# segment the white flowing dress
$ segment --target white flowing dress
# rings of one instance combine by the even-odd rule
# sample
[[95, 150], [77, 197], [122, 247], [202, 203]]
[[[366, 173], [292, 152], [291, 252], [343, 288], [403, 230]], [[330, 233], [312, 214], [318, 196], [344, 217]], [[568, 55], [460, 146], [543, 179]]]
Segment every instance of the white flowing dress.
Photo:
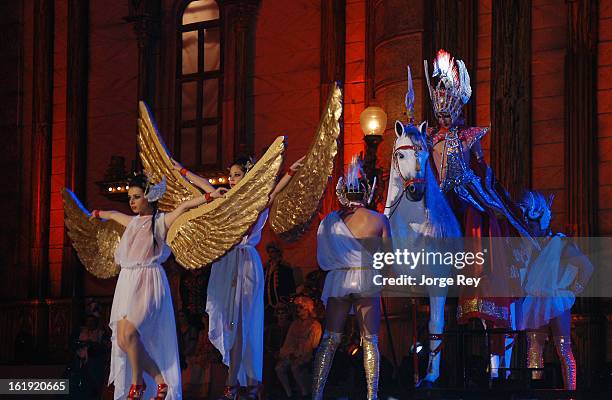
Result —
[[248, 235], [244, 237], [240, 243], [212, 265], [212, 269], [207, 291], [206, 311], [209, 316], [209, 338], [211, 342], [220, 352], [223, 358], [223, 363], [228, 366], [230, 361], [230, 352], [234, 344], [236, 336], [236, 327], [240, 326], [242, 330], [242, 355], [238, 373], [238, 379], [241, 386], [248, 386], [247, 377], [261, 382], [262, 378], [263, 358], [263, 331], [264, 309], [263, 299], [264, 289], [264, 274], [261, 259], [255, 247], [261, 239], [261, 231], [267, 220], [269, 210], [265, 209], [262, 213]]
[[[126, 399], [131, 385], [131, 369], [126, 353], [120, 349], [117, 343], [117, 322], [123, 319], [130, 321], [138, 331], [142, 343], [149, 356], [155, 361], [168, 387], [167, 400], [182, 399], [179, 357], [174, 313], [169, 284], [164, 270], [161, 264], [170, 256], [170, 249], [165, 243], [166, 230], [163, 213], [158, 213], [155, 222], [155, 234], [156, 246], [153, 245], [153, 238], [151, 234], [151, 216], [135, 216], [128, 225], [115, 252], [115, 262], [121, 266], [113, 300], [109, 325], [112, 330], [112, 348], [109, 384], [114, 383], [114, 399]], [[155, 395], [157, 386], [151, 376], [143, 372], [144, 381], [147, 386], [145, 398], [149, 399]]]
[[376, 273], [375, 269], [364, 266], [362, 258], [366, 253], [359, 241], [355, 239], [338, 212], [334, 211], [327, 215], [320, 223], [317, 234], [317, 257], [319, 265], [324, 271], [329, 271], [326, 277], [321, 299], [325, 306], [329, 297], [336, 297], [341, 298], [353, 294], [368, 297], [379, 296], [380, 288], [373, 284], [373, 278]]
[[526, 294], [521, 306], [521, 319], [519, 323], [519, 329], [535, 329], [548, 324], [550, 320], [559, 316], [567, 310], [571, 309], [575, 301], [575, 294], [570, 288], [577, 276], [578, 269], [570, 264], [561, 265], [563, 249], [566, 242], [563, 235], [558, 234], [550, 238], [547, 244], [527, 268], [523, 286]]

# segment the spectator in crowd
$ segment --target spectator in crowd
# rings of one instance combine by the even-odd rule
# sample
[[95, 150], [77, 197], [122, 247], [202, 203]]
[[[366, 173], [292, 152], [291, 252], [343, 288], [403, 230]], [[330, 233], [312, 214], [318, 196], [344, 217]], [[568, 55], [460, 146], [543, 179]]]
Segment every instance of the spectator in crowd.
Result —
[[289, 308], [286, 303], [279, 303], [276, 308], [274, 314], [273, 323], [267, 326], [265, 333], [265, 351], [274, 354], [278, 353], [283, 344], [291, 322], [291, 318]]
[[220, 361], [219, 354], [210, 341], [208, 337], [208, 316], [206, 313], [201, 316], [201, 328], [199, 332], [194, 354], [187, 357], [187, 361], [189, 374], [186, 378], [184, 394], [187, 396], [192, 396], [198, 398], [207, 398], [210, 392], [211, 372], [212, 364]]
[[187, 396], [192, 384], [191, 379], [193, 374], [192, 367], [193, 361], [196, 354], [196, 349], [198, 338], [198, 329], [190, 322], [190, 315], [187, 310], [182, 310], [178, 312], [177, 317], [179, 332], [178, 338], [179, 340], [179, 350], [181, 354], [182, 366], [183, 368], [181, 377], [183, 390]]
[[312, 298], [315, 302], [315, 315], [325, 315], [325, 307], [320, 299], [326, 275], [325, 271], [318, 269], [308, 273], [304, 282], [296, 288], [296, 293], [305, 296]]
[[268, 262], [264, 265], [265, 277], [264, 295], [265, 315], [266, 325], [271, 324], [274, 314], [274, 310], [281, 301], [286, 301], [291, 294], [295, 293], [296, 287], [292, 268], [282, 258], [282, 251], [278, 244], [271, 242], [267, 244], [266, 249], [268, 256]]
[[71, 363], [67, 366], [64, 376], [70, 380], [71, 388], [70, 386], [71, 393], [76, 398], [91, 399], [95, 399], [99, 398], [103, 390], [105, 381], [105, 366], [111, 346], [110, 337], [110, 332], [99, 327], [99, 308], [97, 304], [91, 300], [87, 300], [86, 313], [84, 320], [84, 324], [73, 337], [73, 348], [75, 352], [75, 356]]
[[184, 271], [181, 276], [179, 289], [181, 302], [181, 309], [185, 310], [191, 315], [201, 316], [205, 313], [206, 305], [208, 280], [210, 276], [210, 266], [186, 271]]
[[310, 388], [310, 378], [308, 372], [311, 368], [311, 363], [314, 351], [317, 347], [321, 338], [322, 330], [320, 323], [316, 320], [314, 310], [314, 303], [311, 298], [304, 296], [297, 296], [293, 302], [296, 306], [297, 318], [291, 324], [283, 345], [279, 353], [278, 361], [276, 365], [276, 371], [278, 378], [282, 385], [287, 397], [293, 397], [293, 392], [289, 381], [288, 370], [290, 369], [299, 389], [301, 396], [305, 397], [309, 394]]

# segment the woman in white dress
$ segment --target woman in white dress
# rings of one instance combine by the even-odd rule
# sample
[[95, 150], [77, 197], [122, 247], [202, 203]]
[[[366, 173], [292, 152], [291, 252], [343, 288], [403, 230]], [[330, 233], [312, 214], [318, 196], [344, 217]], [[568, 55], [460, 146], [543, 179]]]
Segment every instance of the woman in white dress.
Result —
[[[222, 399], [236, 399], [241, 386], [246, 386], [246, 397], [250, 399], [258, 398], [262, 394], [263, 344], [263, 332], [264, 310], [263, 298], [264, 286], [264, 275], [262, 263], [256, 247], [261, 237], [261, 232], [268, 218], [269, 208], [265, 208], [255, 224], [241, 242], [217, 261], [213, 263], [207, 291], [206, 311], [209, 316], [209, 340], [221, 353], [223, 362], [229, 369]], [[250, 158], [240, 157], [230, 167], [229, 186], [234, 187], [255, 164]], [[294, 163], [279, 181], [270, 195], [269, 205], [274, 198], [289, 182], [295, 171], [302, 166], [303, 157]], [[209, 190], [210, 184], [206, 179], [185, 169], [174, 160], [174, 166], [183, 176], [202, 189]]]
[[[552, 197], [547, 201], [540, 192], [527, 192], [520, 203], [526, 223], [534, 237], [541, 238], [541, 252], [532, 254], [526, 268], [523, 285], [526, 295], [522, 303], [519, 324], [519, 329], [527, 331], [528, 352], [527, 359], [527, 368], [543, 368], [543, 349], [550, 325], [556, 350], [562, 365], [564, 388], [568, 390], [576, 390], [576, 365], [571, 346], [571, 311], [576, 295], [583, 291], [594, 268], [587, 257], [573, 244], [563, 238], [564, 234], [553, 234], [550, 229]], [[543, 370], [532, 370], [532, 379], [542, 379]]]
[[112, 350], [109, 383], [115, 383], [114, 398], [143, 399], [148, 398], [176, 400], [182, 398], [175, 321], [170, 290], [165, 272], [161, 265], [169, 256], [170, 250], [165, 241], [167, 229], [179, 215], [190, 209], [222, 195], [225, 189], [220, 189], [212, 193], [183, 202], [173, 211], [166, 214], [157, 212], [157, 201], [165, 192], [165, 178], [159, 185], [151, 186], [144, 175], [136, 175], [129, 183], [128, 197], [131, 210], [138, 215], [131, 216], [115, 211], [92, 211], [92, 218], [111, 219], [126, 227], [115, 253], [115, 261], [121, 268], [114, 294], [109, 326], [112, 330]]

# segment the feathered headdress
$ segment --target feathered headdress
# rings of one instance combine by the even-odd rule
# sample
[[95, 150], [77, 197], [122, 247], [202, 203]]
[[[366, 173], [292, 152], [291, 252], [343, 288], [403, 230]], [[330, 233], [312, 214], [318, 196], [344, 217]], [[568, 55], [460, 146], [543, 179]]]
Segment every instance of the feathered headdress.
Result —
[[408, 119], [409, 124], [414, 124], [414, 114], [415, 116], [414, 105], [415, 97], [411, 72], [410, 66], [407, 66], [407, 90], [405, 98], [406, 112]]
[[451, 54], [440, 48], [434, 60], [432, 78], [439, 78], [438, 82], [435, 87], [432, 87], [430, 80], [427, 60], [424, 60], [424, 67], [425, 75], [434, 112], [436, 116], [441, 115], [448, 115], [454, 123], [459, 116], [462, 108], [469, 100], [472, 93], [469, 74], [463, 61], [452, 58]]
[[549, 195], [547, 200], [542, 193], [535, 191], [527, 191], [523, 196], [519, 204], [519, 205], [527, 219], [536, 220], [541, 218], [545, 213], [551, 213], [552, 202], [554, 198], [553, 194]]
[[161, 181], [156, 185], [151, 183], [151, 178], [147, 176], [147, 185], [144, 192], [145, 197], [148, 202], [154, 202], [159, 200], [164, 194], [166, 192], [167, 184], [166, 176], [163, 176]]
[[370, 185], [365, 174], [362, 169], [362, 161], [357, 155], [353, 155], [351, 162], [347, 168], [347, 171], [344, 177], [339, 178], [336, 188], [336, 192], [339, 202], [346, 207], [361, 205], [368, 205], [372, 200], [376, 185], [376, 176], [371, 186]]

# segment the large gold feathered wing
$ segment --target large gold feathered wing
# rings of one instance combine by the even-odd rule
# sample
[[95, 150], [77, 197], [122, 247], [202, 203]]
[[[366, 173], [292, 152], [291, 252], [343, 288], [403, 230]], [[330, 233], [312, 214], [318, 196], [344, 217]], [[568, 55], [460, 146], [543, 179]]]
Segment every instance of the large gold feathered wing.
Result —
[[227, 192], [224, 198], [216, 199], [210, 203], [202, 205], [183, 214], [170, 226], [167, 235], [167, 242], [171, 248], [178, 263], [187, 268], [198, 268], [213, 262], [222, 256], [242, 239], [268, 204], [269, 196], [275, 185], [275, 179], [282, 163], [282, 154], [284, 150], [283, 136], [277, 138], [264, 155], [236, 186]]
[[160, 135], [150, 111], [144, 102], [139, 101], [139, 114], [138, 125], [139, 129], [138, 140], [140, 158], [145, 172], [151, 179], [154, 184], [160, 183], [164, 175], [167, 179], [167, 189], [163, 196], [158, 202], [158, 209], [163, 212], [168, 212], [172, 211], [182, 202], [190, 199], [201, 194], [201, 192], [178, 172], [173, 167], [170, 155]]
[[342, 113], [342, 92], [336, 83], [330, 94], [316, 133], [302, 166], [296, 173], [288, 184], [275, 198], [270, 213], [270, 224], [275, 233], [286, 239], [293, 240], [307, 228], [318, 209], [333, 169], [335, 157], [337, 153], [337, 139], [340, 132], [339, 120]]
[[81, 203], [74, 193], [65, 187], [62, 191], [65, 215], [65, 222], [69, 236], [80, 260], [88, 272], [99, 278], [106, 279], [118, 275], [121, 267], [114, 262], [114, 253], [125, 230], [124, 226], [112, 220], [103, 221], [98, 219], [90, 220], [90, 214]]

